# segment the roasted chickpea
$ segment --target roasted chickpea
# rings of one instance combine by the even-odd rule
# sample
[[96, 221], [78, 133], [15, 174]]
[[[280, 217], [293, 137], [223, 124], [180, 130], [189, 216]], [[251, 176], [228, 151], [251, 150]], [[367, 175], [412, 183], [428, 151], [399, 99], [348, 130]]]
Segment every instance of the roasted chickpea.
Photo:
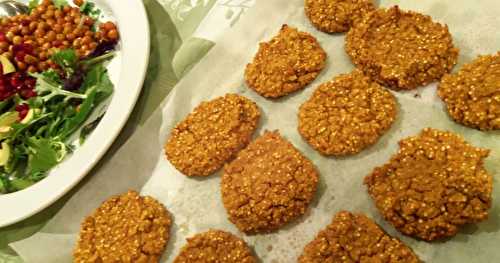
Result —
[[35, 73], [37, 71], [37, 67], [33, 65], [30, 65], [28, 68], [28, 72], [33, 73]]
[[22, 38], [19, 36], [14, 36], [12, 40], [12, 41], [15, 45], [19, 45], [22, 44]]
[[92, 26], [95, 22], [94, 21], [91, 17], [86, 16], [84, 19], [84, 24], [88, 26]]
[[7, 51], [9, 46], [9, 44], [7, 42], [3, 41], [1, 42], [0, 43], [0, 48], [2, 51], [3, 52]]
[[56, 21], [54, 19], [50, 18], [46, 20], [47, 25], [49, 25], [51, 27], [55, 25], [56, 23]]
[[118, 31], [114, 29], [112, 30], [111, 30], [107, 33], [107, 37], [112, 40], [117, 40], [118, 38]]
[[66, 35], [66, 39], [69, 41], [74, 41], [76, 39], [76, 35], [74, 33], [70, 33]]
[[53, 31], [49, 31], [46, 35], [46, 37], [45, 35], [46, 40], [50, 42], [55, 40], [56, 38], [56, 33]]
[[26, 70], [27, 66], [24, 62], [18, 61], [16, 63], [19, 70]]
[[116, 27], [114, 23], [107, 21], [109, 22], [107, 22], [103, 24], [102, 23], [102, 28], [107, 31], [109, 31], [115, 29], [116, 29]]
[[23, 27], [21, 30], [21, 34], [23, 35], [27, 35], [31, 33], [30, 29], [28, 28], [30, 27]]
[[45, 51], [43, 51], [39, 53], [39, 58], [42, 60], [46, 60], [48, 57], [48, 53]]
[[29, 28], [32, 32], [37, 29], [38, 25], [38, 23], [34, 21], [33, 21], [29, 24]]
[[63, 26], [59, 24], [55, 24], [53, 28], [53, 29], [56, 33], [60, 33], [63, 32]]
[[59, 9], [58, 9], [54, 11], [54, 16], [57, 18], [61, 18], [63, 15], [63, 11], [62, 11]]
[[46, 9], [46, 5], [42, 4], [40, 5], [35, 9], [37, 10], [39, 14], [41, 14], [45, 13]]
[[25, 55], [24, 60], [24, 62], [31, 65], [31, 64], [35, 64], [37, 61], [37, 60], [34, 56], [27, 54], [29, 55]]

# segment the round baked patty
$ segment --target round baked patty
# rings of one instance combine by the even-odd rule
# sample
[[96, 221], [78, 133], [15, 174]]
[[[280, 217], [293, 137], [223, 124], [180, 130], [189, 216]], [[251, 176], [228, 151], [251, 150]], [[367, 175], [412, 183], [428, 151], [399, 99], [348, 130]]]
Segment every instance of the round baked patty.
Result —
[[310, 99], [300, 107], [298, 116], [299, 124], [298, 130], [304, 139], [316, 150], [325, 155], [343, 156], [358, 153], [367, 147], [374, 144], [391, 126], [395, 119], [397, 110], [395, 97], [388, 91], [375, 82], [371, 81], [369, 77], [364, 76], [362, 72], [355, 69], [352, 73], [341, 75], [330, 81], [319, 86]]
[[449, 72], [456, 63], [458, 55], [458, 49], [453, 46], [452, 37], [447, 27], [433, 21], [431, 17], [410, 11], [402, 11], [396, 6], [388, 9], [380, 9], [365, 16], [362, 21], [350, 30], [346, 37], [346, 50], [356, 66], [364, 71], [364, 73], [384, 86], [396, 89], [411, 89], [428, 84], [441, 78], [444, 74]]
[[241, 239], [228, 232], [217, 230], [210, 230], [187, 239], [187, 243], [181, 250], [178, 256], [175, 258], [174, 263], [252, 263], [257, 262], [244, 240]]
[[268, 232], [276, 229], [305, 213], [316, 191], [318, 180], [318, 174], [312, 162], [303, 155], [289, 142], [280, 136], [277, 131], [271, 132], [267, 131], [238, 154], [237, 158], [225, 167], [221, 183], [222, 200], [229, 216], [229, 220], [245, 233], [253, 233]]
[[429, 241], [445, 237], [454, 236], [461, 225], [482, 221], [486, 219], [492, 203], [492, 177], [484, 167], [483, 160], [489, 155], [489, 150], [477, 148], [465, 142], [463, 138], [453, 133], [427, 128], [422, 131], [420, 135], [404, 139], [399, 142], [400, 150], [384, 166], [376, 168], [365, 180], [368, 190], [378, 209], [385, 219], [402, 233]]
[[303, 88], [316, 78], [325, 65], [326, 54], [314, 37], [308, 33], [299, 31], [296, 28], [283, 25], [278, 35], [273, 38], [268, 42], [263, 42], [259, 44], [259, 49], [252, 62], [246, 66], [245, 77], [248, 86], [264, 97], [271, 98], [278, 98]]
[[420, 262], [418, 258], [412, 250], [401, 241], [386, 234], [378, 225], [365, 215], [361, 214], [353, 214], [346, 211], [342, 211], [337, 214], [331, 223], [324, 230], [320, 231], [316, 238], [305, 247], [303, 252], [298, 261], [300, 263], [351, 262], [369, 262], [392, 263], [416, 263]]
[[328, 33], [335, 33], [346, 32], [355, 24], [361, 21], [364, 15], [368, 14], [370, 12], [376, 10], [372, 0], [305, 0], [305, 12], [312, 24], [319, 30]]
[[203, 102], [172, 130], [170, 137], [165, 146], [165, 151], [167, 158], [173, 166], [187, 176], [207, 176], [222, 168], [223, 165], [234, 157], [238, 151], [245, 147], [249, 142], [253, 133], [257, 127], [260, 116], [260, 111], [257, 105], [249, 99], [239, 95], [233, 94], [229, 94], [207, 102]]
[[163, 205], [151, 197], [147, 196], [143, 197], [134, 191], [130, 191], [121, 195], [113, 197], [102, 203], [101, 206], [84, 220], [81, 225], [80, 234], [74, 253], [74, 262], [158, 262], [161, 256], [169, 239], [169, 233], [172, 222], [169, 213]]
[[449, 114], [455, 121], [464, 125], [482, 130], [496, 130], [500, 129], [500, 52], [494, 55], [480, 56], [472, 62], [463, 66], [458, 73], [444, 76], [438, 88], [438, 94], [445, 103]]

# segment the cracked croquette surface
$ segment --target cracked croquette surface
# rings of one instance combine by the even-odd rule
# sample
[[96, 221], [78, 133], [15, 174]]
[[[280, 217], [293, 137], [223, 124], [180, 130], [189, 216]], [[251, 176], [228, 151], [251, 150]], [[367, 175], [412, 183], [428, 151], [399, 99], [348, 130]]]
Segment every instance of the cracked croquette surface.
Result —
[[450, 116], [457, 122], [470, 127], [482, 130], [496, 130], [500, 129], [500, 52], [494, 55], [480, 56], [470, 63], [463, 66], [458, 73], [444, 76], [438, 88], [438, 94], [445, 103]]
[[290, 143], [286, 140], [276, 131], [272, 132], [267, 131], [238, 154], [237, 158], [225, 167], [221, 183], [222, 199], [230, 220], [243, 232], [252, 234], [262, 232], [268, 232], [279, 228], [292, 220], [305, 213], [316, 191], [318, 180], [318, 174], [313, 164]]
[[247, 98], [236, 94], [229, 94], [207, 102], [203, 102], [197, 107], [182, 121], [173, 129], [169, 138], [165, 146], [165, 151], [167, 158], [176, 169], [188, 176], [207, 176], [222, 168], [223, 164], [235, 157], [236, 153], [248, 144], [260, 118], [260, 111], [258, 107], [254, 102]]
[[217, 230], [210, 230], [206, 232], [197, 234], [192, 237], [187, 239], [187, 243], [181, 250], [178, 256], [175, 258], [174, 263], [253, 263], [257, 262], [251, 252], [244, 240], [228, 232]]
[[324, 229], [319, 232], [315, 239], [306, 245], [303, 252], [298, 261], [300, 263], [349, 262], [368, 262], [391, 263], [416, 263], [420, 262], [418, 258], [412, 250], [402, 242], [396, 238], [390, 236], [383, 231], [378, 225], [365, 215], [361, 214], [355, 214], [345, 211], [340, 211], [333, 219], [331, 223]]
[[245, 79], [248, 86], [261, 95], [268, 98], [278, 98], [303, 88], [315, 79], [324, 67], [327, 55], [318, 42], [313, 36], [308, 33], [300, 31], [293, 27], [283, 25], [278, 35], [274, 37], [268, 42], [263, 42], [259, 44], [259, 49], [252, 62], [246, 66], [245, 75]]
[[355, 154], [372, 145], [390, 128], [396, 117], [397, 110], [395, 97], [388, 91], [358, 70], [354, 70], [352, 73], [340, 75], [331, 81], [321, 84], [307, 101], [300, 107], [298, 116], [299, 122], [298, 130], [301, 135], [311, 146], [324, 155], [342, 156]]
[[335, 33], [346, 32], [355, 24], [361, 21], [364, 15], [368, 14], [370, 12], [375, 10], [375, 6], [372, 0], [305, 0], [305, 12], [310, 21], [318, 30], [329, 33]]
[[462, 225], [486, 220], [492, 201], [492, 177], [484, 167], [483, 160], [489, 155], [489, 150], [477, 148], [465, 142], [463, 138], [453, 133], [426, 128], [419, 135], [407, 138], [399, 142], [400, 149], [385, 166], [377, 167], [365, 180], [368, 191], [380, 213], [397, 229], [404, 234], [429, 241], [445, 237], [454, 236]]
[[367, 75], [384, 86], [396, 89], [413, 89], [417, 87], [426, 85], [441, 78], [444, 74], [449, 72], [457, 62], [458, 54], [458, 49], [454, 47], [451, 35], [447, 27], [433, 21], [432, 17], [411, 11], [402, 11], [397, 6], [387, 9], [379, 9], [367, 15], [349, 31], [346, 37], [346, 51], [355, 65]]
[[121, 195], [112, 197], [106, 201], [82, 222], [78, 241], [74, 253], [74, 262], [158, 262], [161, 256], [169, 239], [169, 233], [172, 221], [168, 212], [164, 206], [150, 196], [143, 197], [134, 191], [129, 191]]

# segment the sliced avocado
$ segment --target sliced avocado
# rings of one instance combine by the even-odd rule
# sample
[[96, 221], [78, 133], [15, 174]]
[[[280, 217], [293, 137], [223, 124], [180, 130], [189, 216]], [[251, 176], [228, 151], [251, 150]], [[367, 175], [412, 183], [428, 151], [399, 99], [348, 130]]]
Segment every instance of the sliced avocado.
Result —
[[0, 115], [0, 127], [7, 126], [11, 127], [10, 126], [17, 121], [19, 117], [19, 113], [16, 111], [11, 111], [9, 112], [5, 112], [4, 114]]
[[19, 116], [18, 112], [14, 111], [10, 112], [7, 112], [1, 115], [0, 118], [0, 140], [7, 138], [12, 130], [11, 125], [16, 122], [18, 121], [18, 116]]
[[15, 111], [10, 111], [12, 112], [7, 112], [1, 115], [0, 118], [0, 136], [3, 134], [5, 134], [11, 131], [11, 125], [16, 122], [17, 122], [19, 114]]
[[29, 109], [29, 110], [27, 114], [21, 121], [22, 124], [28, 124], [33, 118], [35, 114], [35, 110], [33, 109]]
[[9, 144], [5, 141], [1, 143], [2, 147], [0, 150], [0, 166], [4, 166], [8, 163], [10, 156], [11, 153]]
[[0, 55], [0, 62], [2, 66], [3, 74], [5, 75], [11, 73], [16, 72], [16, 70], [14, 66], [5, 54], [1, 54], [3, 55]]

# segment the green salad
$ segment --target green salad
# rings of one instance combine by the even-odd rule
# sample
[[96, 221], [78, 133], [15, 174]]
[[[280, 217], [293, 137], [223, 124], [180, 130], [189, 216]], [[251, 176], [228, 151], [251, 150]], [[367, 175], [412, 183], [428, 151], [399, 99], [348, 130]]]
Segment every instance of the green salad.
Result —
[[[92, 112], [113, 93], [113, 86], [105, 65], [115, 54], [114, 50], [117, 42], [117, 28], [110, 22], [102, 24], [99, 31], [96, 15], [98, 12], [92, 3], [79, 1], [80, 7], [74, 5], [68, 6], [66, 1], [44, 1], [30, 2], [31, 14], [1, 22], [0, 28], [0, 59], [1, 65], [0, 88], [0, 195], [25, 189], [46, 177], [48, 172], [72, 152], [75, 145], [83, 143], [86, 137], [96, 126], [100, 118], [90, 123], [86, 123]], [[23, 36], [20, 44], [13, 26], [29, 29], [18, 33]], [[38, 29], [46, 33], [41, 41], [37, 40]], [[61, 27], [49, 23], [57, 23], [61, 21]], [[33, 38], [29, 34], [28, 30], [32, 30]], [[8, 44], [7, 50], [1, 48]], [[56, 38], [51, 37], [53, 31]]]

